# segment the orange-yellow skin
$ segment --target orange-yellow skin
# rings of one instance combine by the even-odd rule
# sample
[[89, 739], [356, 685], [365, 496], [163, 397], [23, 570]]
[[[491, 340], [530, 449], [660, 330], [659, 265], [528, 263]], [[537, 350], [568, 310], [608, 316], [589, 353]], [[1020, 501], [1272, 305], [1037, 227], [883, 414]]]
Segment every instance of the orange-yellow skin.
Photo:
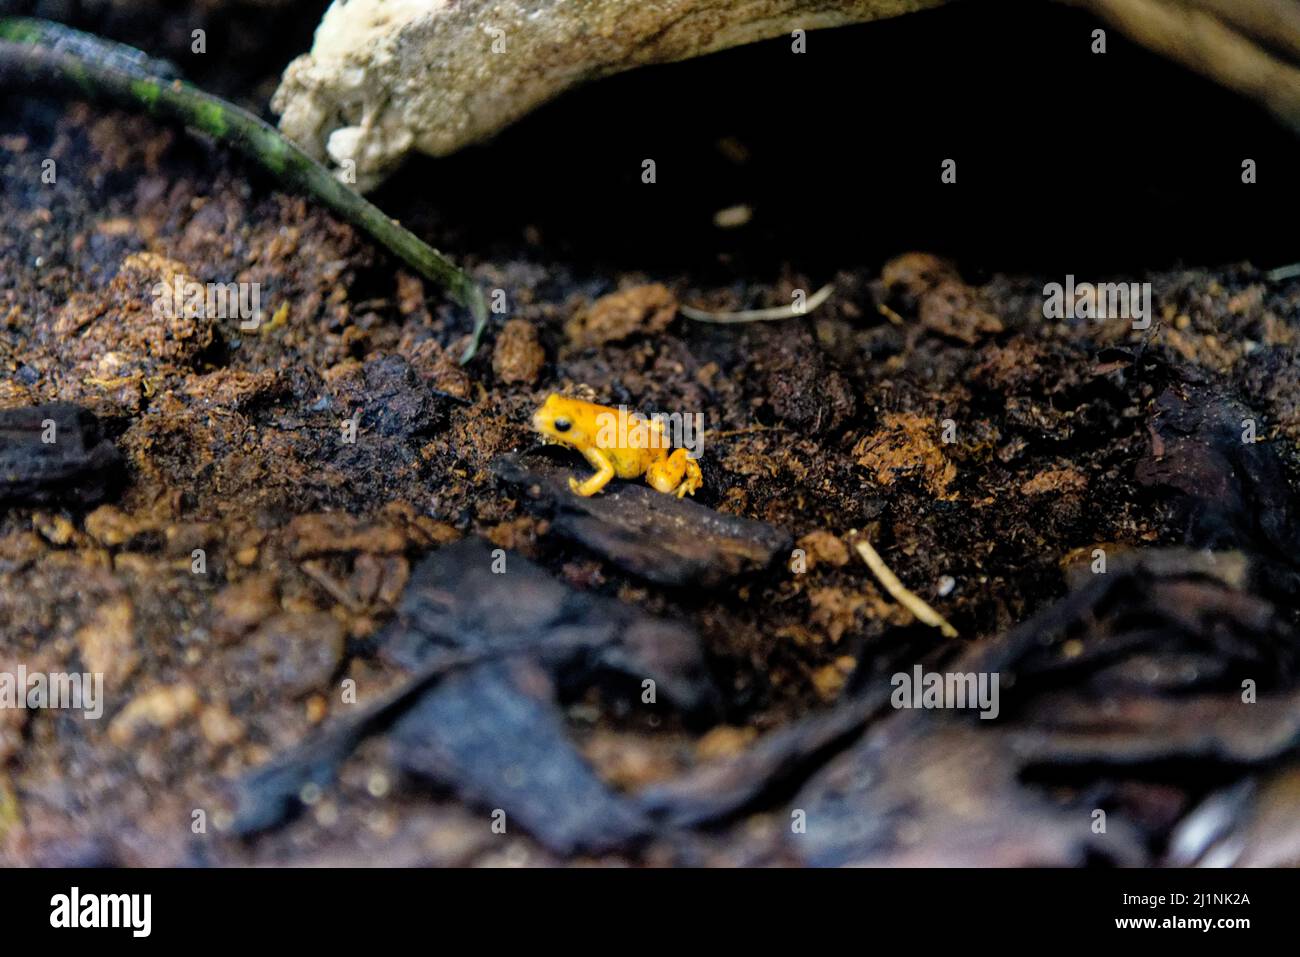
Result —
[[533, 415], [532, 426], [549, 441], [571, 447], [582, 453], [597, 472], [584, 481], [569, 479], [571, 490], [584, 497], [596, 494], [614, 478], [630, 479], [644, 475], [648, 484], [660, 492], [675, 494], [678, 498], [695, 492], [702, 484], [702, 473], [698, 464], [684, 449], [671, 450], [661, 423], [614, 408], [552, 394]]

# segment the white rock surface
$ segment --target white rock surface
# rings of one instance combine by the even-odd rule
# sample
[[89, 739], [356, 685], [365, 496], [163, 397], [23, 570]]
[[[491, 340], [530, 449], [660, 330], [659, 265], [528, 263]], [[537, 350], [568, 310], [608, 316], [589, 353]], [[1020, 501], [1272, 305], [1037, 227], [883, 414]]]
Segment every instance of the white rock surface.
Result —
[[311, 52], [292, 61], [272, 102], [283, 131], [320, 159], [330, 158], [341, 170], [354, 163], [357, 182], [363, 189], [376, 183], [413, 149], [440, 156], [486, 137], [573, 85], [643, 64], [679, 60], [772, 36], [890, 16], [938, 5], [942, 0], [505, 0], [334, 0], [319, 26]]
[[[311, 52], [291, 62], [272, 101], [284, 132], [320, 159], [330, 159], [363, 189], [378, 183], [411, 149], [441, 156], [486, 137], [573, 85], [640, 65], [684, 59], [778, 35], [882, 18], [940, 5], [946, 0], [334, 0], [318, 29]], [[1300, 0], [1067, 0], [1088, 8], [1149, 47], [1265, 104], [1285, 122], [1300, 131]]]

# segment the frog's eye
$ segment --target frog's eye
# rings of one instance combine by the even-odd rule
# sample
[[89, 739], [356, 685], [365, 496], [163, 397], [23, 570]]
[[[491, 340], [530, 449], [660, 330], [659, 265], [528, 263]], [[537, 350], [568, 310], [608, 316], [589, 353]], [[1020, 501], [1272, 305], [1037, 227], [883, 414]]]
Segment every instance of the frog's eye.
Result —
[[566, 432], [573, 426], [569, 419], [560, 417], [554, 420], [553, 425], [556, 431], [561, 432]]

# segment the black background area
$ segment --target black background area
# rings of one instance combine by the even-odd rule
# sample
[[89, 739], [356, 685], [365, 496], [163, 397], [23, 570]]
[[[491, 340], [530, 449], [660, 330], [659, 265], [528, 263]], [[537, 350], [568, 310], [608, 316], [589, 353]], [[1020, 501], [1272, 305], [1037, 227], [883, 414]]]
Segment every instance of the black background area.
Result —
[[[1296, 186], [1300, 141], [1259, 107], [1127, 41], [1117, 30], [1107, 28], [1108, 53], [1091, 53], [1095, 18], [1069, 7], [1029, 0], [991, 4], [970, 2], [861, 26], [809, 32], [806, 53], [795, 55], [788, 36], [682, 63], [645, 68], [606, 79], [563, 96], [487, 143], [444, 159], [416, 158], [377, 195], [381, 207], [396, 211], [417, 195], [431, 199], [439, 228], [465, 232], [460, 247], [499, 257], [532, 224], [553, 256], [608, 269], [687, 270], [703, 283], [749, 272], [763, 276], [784, 262], [823, 277], [830, 268], [870, 265], [911, 247], [952, 255], [969, 271], [1017, 269], [1092, 272], [1251, 260], [1268, 267], [1300, 259], [1292, 228], [1300, 211]], [[723, 231], [712, 225], [714, 211], [738, 202], [756, 209], [748, 227]], [[744, 144], [749, 161], [738, 165], [717, 147], [724, 136]], [[941, 162], [957, 160], [957, 184], [940, 183]], [[1258, 162], [1258, 184], [1241, 183], [1244, 158]], [[644, 158], [657, 162], [657, 183], [640, 182]], [[415, 225], [428, 213], [416, 206]]]

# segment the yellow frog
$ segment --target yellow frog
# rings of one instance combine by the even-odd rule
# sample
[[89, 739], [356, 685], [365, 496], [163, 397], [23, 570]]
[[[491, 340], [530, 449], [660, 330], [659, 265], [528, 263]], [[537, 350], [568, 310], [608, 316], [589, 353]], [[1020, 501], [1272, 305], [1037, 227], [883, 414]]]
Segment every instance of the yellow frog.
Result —
[[644, 474], [648, 483], [659, 492], [675, 494], [678, 498], [695, 492], [702, 485], [702, 472], [696, 460], [683, 449], [672, 450], [662, 423], [628, 411], [552, 394], [534, 414], [532, 424], [547, 440], [579, 450], [597, 471], [584, 482], [569, 479], [571, 490], [584, 497], [596, 494], [613, 478], [631, 479]]

